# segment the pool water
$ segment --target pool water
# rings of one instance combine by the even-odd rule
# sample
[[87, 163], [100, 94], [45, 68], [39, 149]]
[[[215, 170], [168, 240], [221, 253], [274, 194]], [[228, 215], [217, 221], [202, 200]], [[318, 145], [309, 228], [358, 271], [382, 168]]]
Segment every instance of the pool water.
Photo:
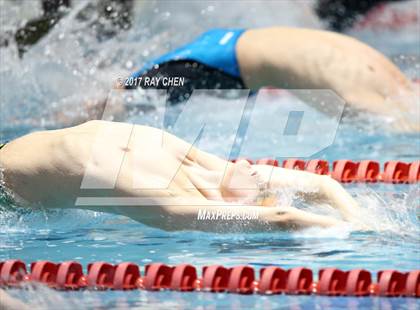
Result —
[[[152, 262], [161, 262], [171, 265], [190, 263], [198, 268], [215, 263], [227, 266], [247, 264], [257, 269], [269, 265], [291, 268], [301, 266], [309, 267], [316, 273], [320, 268], [335, 267], [345, 270], [362, 267], [374, 273], [383, 269], [411, 270], [420, 268], [419, 225], [418, 219], [419, 185], [365, 184], [344, 185], [364, 208], [367, 221], [373, 229], [369, 232], [356, 232], [347, 227], [328, 229], [315, 228], [297, 232], [274, 232], [221, 234], [185, 231], [168, 232], [148, 227], [124, 217], [80, 210], [26, 210], [15, 207], [3, 196], [0, 200], [0, 260], [18, 258], [28, 263], [37, 260], [65, 261], [76, 260], [84, 265], [96, 261], [116, 262], [131, 261], [143, 266]], [[69, 110], [74, 114], [83, 113], [79, 109], [85, 96], [94, 96], [109, 87], [111, 77], [119, 77], [141, 64], [147, 59], [193, 37], [206, 28], [220, 26], [220, 20], [232, 20], [231, 26], [263, 26], [274, 24], [320, 27], [319, 21], [300, 12], [302, 7], [309, 8], [303, 2], [259, 5], [253, 15], [248, 14], [248, 8], [228, 1], [226, 10], [219, 2], [182, 3], [190, 8], [188, 15], [172, 2], [159, 3], [151, 2], [137, 8], [138, 14], [137, 27], [108, 40], [100, 41], [88, 29], [87, 23], [80, 21], [69, 26], [75, 17], [71, 15], [64, 19], [61, 28], [54, 30], [21, 60], [17, 59], [12, 47], [0, 49], [2, 62], [0, 70], [1, 104], [1, 143], [34, 130], [64, 126], [50, 114], [50, 110]], [[232, 294], [191, 293], [130, 291], [83, 292], [57, 292], [41, 287], [36, 290], [11, 290], [10, 294], [27, 302], [35, 309], [74, 309], [148, 308], [152, 309], [183, 308], [208, 309], [222, 308], [295, 309], [361, 308], [370, 309], [417, 309], [420, 301], [409, 298], [332, 298], [316, 296], [243, 296]], [[343, 119], [331, 144], [306, 158], [321, 158], [331, 161], [345, 158], [354, 160], [373, 159], [383, 163], [388, 160], [416, 161], [420, 159], [420, 139], [418, 135], [393, 133], [387, 126], [386, 120], [371, 116]], [[284, 153], [269, 134], [276, 115], [288, 112], [287, 105], [297, 104], [290, 98], [283, 98], [285, 104], [268, 103], [253, 110], [252, 114], [265, 118], [267, 126], [254, 133], [254, 142], [246, 148], [241, 146], [241, 141], [246, 141], [246, 132], [239, 130], [238, 136], [231, 134], [231, 120], [237, 117], [238, 110], [228, 100], [209, 97], [203, 100], [200, 107], [201, 115], [210, 115], [217, 120], [216, 126], [199, 141], [200, 148], [224, 157], [242, 156], [251, 158], [272, 157], [282, 160]], [[385, 32], [380, 35], [366, 31], [352, 34], [379, 48], [395, 60], [407, 75], [418, 78], [420, 65], [417, 34], [410, 28], [397, 32], [401, 45], [395, 44], [395, 32]], [[127, 121], [160, 127], [173, 125], [164, 119], [176, 118], [182, 108], [157, 106], [153, 111], [128, 116]], [[188, 140], [194, 138], [191, 130], [201, 121], [199, 115], [178, 131], [179, 135]], [[17, 22], [13, 18], [16, 7], [10, 4], [7, 25], [13, 28]], [[284, 18], [281, 22], [269, 12], [282, 9], [287, 8], [289, 13], [280, 13]], [[323, 136], [323, 116], [318, 114], [320, 140]], [[232, 153], [225, 153], [227, 141], [233, 145]], [[213, 21], [215, 14], [221, 15], [218, 22]], [[296, 146], [291, 145], [289, 151], [299, 151]], [[84, 3], [75, 1], [80, 7]], [[257, 20], [256, 15], [265, 17]]]

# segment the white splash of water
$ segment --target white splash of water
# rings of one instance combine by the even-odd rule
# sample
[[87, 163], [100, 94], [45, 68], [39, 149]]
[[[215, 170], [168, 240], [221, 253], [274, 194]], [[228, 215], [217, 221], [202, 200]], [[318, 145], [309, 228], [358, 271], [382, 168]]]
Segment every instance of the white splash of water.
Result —
[[[418, 186], [412, 186], [408, 192], [398, 191], [394, 190], [390, 192], [382, 189], [376, 189], [375, 186], [360, 185], [350, 191], [361, 207], [361, 213], [358, 218], [363, 226], [369, 231], [385, 236], [391, 235], [400, 237], [417, 238], [420, 232], [420, 228], [416, 213], [420, 204], [418, 198], [420, 195]], [[319, 228], [311, 228], [295, 233], [296, 236], [313, 237], [331, 237], [344, 238], [348, 237], [350, 233], [358, 231], [358, 228], [353, 227], [350, 223], [347, 225], [323, 229]], [[322, 214], [339, 218], [338, 212], [329, 206], [321, 205], [312, 205], [306, 207], [308, 211], [318, 214]], [[387, 185], [386, 186], [393, 187], [393, 185]]]
[[364, 206], [364, 213], [361, 217], [367, 225], [377, 232], [381, 232], [395, 234], [403, 236], [418, 236], [420, 229], [416, 212], [419, 206], [419, 187], [415, 185], [407, 192], [378, 192], [367, 186], [363, 186], [363, 190], [356, 192], [356, 198], [360, 205]]

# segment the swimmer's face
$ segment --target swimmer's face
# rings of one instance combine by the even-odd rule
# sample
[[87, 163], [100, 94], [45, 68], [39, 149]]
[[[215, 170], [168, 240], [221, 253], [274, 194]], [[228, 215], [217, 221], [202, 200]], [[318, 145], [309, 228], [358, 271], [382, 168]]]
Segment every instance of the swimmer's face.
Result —
[[222, 195], [226, 201], [233, 201], [254, 199], [258, 194], [258, 182], [259, 182], [257, 173], [254, 172], [251, 165], [245, 160], [242, 160], [230, 165], [229, 166], [223, 180], [221, 189]]

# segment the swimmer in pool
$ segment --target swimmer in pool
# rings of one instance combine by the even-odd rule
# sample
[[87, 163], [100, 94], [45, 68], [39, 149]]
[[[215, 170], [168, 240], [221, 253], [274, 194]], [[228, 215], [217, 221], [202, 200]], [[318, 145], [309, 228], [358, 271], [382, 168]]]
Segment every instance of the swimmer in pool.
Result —
[[327, 22], [328, 27], [336, 31], [344, 31], [351, 27], [360, 20], [363, 15], [368, 15], [374, 10], [384, 8], [388, 3], [402, 2], [407, 0], [366, 0], [360, 1], [338, 0], [318, 0], [315, 5], [315, 11], [320, 18]]
[[[197, 149], [190, 144], [170, 134], [155, 128], [124, 123], [100, 121], [91, 121], [81, 125], [64, 129], [31, 133], [8, 143], [0, 149], [0, 163], [2, 171], [2, 186], [13, 193], [15, 199], [29, 206], [41, 205], [46, 208], [79, 208], [124, 215], [147, 225], [168, 230], [182, 230], [186, 229], [210, 231], [233, 230], [243, 226], [245, 222], [198, 220], [199, 213], [236, 212], [258, 214], [258, 218], [246, 222], [245, 229], [252, 230], [283, 229], [295, 229], [313, 226], [327, 227], [349, 223], [358, 226], [361, 209], [352, 197], [339, 183], [327, 176], [263, 165], [250, 165], [246, 160], [232, 163]], [[275, 191], [285, 189], [296, 191], [299, 199], [311, 203], [326, 203], [340, 211], [342, 219], [310, 213], [296, 208], [277, 198]], [[78, 197], [86, 196], [125, 197], [110, 206], [100, 202], [75, 205]], [[80, 189], [85, 174], [101, 188]], [[136, 203], [127, 205], [127, 197]]]
[[[187, 99], [194, 89], [221, 89], [244, 88], [256, 91], [262, 87], [271, 87], [287, 89], [331, 89], [343, 98], [354, 111], [366, 111], [392, 119], [396, 128], [405, 131], [420, 130], [420, 125], [418, 121], [419, 105], [415, 87], [394, 64], [378, 51], [351, 37], [328, 31], [279, 27], [255, 29], [215, 29], [206, 32], [190, 43], [145, 64], [143, 68], [132, 75], [133, 84], [121, 86], [132, 89], [136, 87], [149, 88], [145, 84], [146, 78], [159, 77], [185, 77], [185, 86], [166, 87], [161, 81], [156, 88], [168, 90], [169, 102], [176, 103]], [[316, 108], [328, 114], [329, 106], [317, 105]]]

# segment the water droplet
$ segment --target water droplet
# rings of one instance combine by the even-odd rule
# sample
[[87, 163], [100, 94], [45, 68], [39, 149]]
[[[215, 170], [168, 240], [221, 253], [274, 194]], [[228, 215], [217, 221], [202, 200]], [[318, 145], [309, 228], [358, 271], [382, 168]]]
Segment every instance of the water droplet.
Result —
[[132, 69], [133, 67], [133, 62], [129, 60], [129, 61], [126, 62], [125, 65], [127, 69]]

